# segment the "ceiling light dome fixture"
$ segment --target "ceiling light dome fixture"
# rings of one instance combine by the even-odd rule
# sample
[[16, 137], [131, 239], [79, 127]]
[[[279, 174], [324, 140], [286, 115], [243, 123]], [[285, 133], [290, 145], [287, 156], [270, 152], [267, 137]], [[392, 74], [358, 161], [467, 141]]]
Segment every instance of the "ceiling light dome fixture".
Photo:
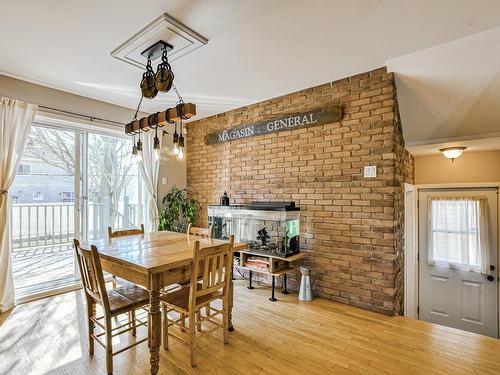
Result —
[[457, 158], [461, 156], [463, 152], [463, 151], [467, 149], [467, 147], [462, 146], [459, 146], [455, 147], [451, 147], [443, 148], [439, 150], [446, 158], [451, 159], [452, 162]]

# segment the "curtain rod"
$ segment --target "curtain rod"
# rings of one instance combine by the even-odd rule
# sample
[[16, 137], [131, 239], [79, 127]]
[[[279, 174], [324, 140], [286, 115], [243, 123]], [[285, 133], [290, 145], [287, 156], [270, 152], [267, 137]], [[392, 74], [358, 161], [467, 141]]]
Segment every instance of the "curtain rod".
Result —
[[72, 115], [87, 118], [91, 120], [89, 121], [94, 121], [94, 120], [115, 124], [125, 126], [125, 124], [113, 120], [103, 119], [98, 117], [92, 116], [87, 115], [74, 112], [46, 106], [41, 105], [37, 106], [40, 108], [63, 113]]

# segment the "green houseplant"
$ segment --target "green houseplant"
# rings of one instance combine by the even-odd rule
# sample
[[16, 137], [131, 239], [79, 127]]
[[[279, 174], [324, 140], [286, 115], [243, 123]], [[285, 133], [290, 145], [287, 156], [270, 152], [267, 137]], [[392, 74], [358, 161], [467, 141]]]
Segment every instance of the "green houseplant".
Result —
[[199, 202], [193, 198], [188, 198], [186, 189], [180, 189], [174, 186], [166, 195], [162, 200], [164, 207], [160, 213], [160, 217], [159, 230], [167, 230], [177, 232], [186, 232], [188, 224], [193, 224], [197, 216], [200, 206]]

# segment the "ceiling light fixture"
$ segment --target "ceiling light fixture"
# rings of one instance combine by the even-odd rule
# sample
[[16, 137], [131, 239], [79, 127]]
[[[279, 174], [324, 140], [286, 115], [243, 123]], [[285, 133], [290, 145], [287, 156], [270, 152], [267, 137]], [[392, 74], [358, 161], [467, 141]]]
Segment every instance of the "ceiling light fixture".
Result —
[[[141, 53], [147, 59], [146, 70], [143, 74], [140, 86], [142, 95], [137, 107], [134, 117], [131, 123], [127, 124], [124, 132], [133, 136], [133, 142], [132, 155], [139, 162], [142, 158], [143, 145], [141, 141], [141, 131], [155, 130], [155, 135], [153, 141], [153, 149], [155, 161], [159, 161], [161, 157], [161, 142], [158, 136], [158, 127], [163, 127], [165, 123], [174, 124], [175, 128], [173, 136], [174, 154], [178, 160], [183, 160], [185, 156], [184, 143], [184, 137], [182, 133], [183, 120], [187, 119], [195, 114], [195, 106], [189, 102], [186, 110], [184, 101], [179, 92], [173, 83], [174, 79], [174, 74], [168, 60], [168, 52], [174, 48], [171, 45], [162, 41], [159, 41]], [[171, 113], [174, 108], [169, 109], [165, 112], [153, 114], [138, 121], [137, 117], [144, 97], [152, 99], [156, 96], [158, 92], [168, 92], [172, 87], [178, 98], [178, 102], [175, 109], [175, 114]], [[151, 62], [161, 56], [162, 62], [158, 65], [156, 74], [154, 73]], [[180, 135], [177, 131], [177, 121], [179, 124]], [[138, 135], [138, 140], [135, 144], [135, 135]], [[162, 135], [168, 133], [163, 131]]]
[[457, 158], [461, 156], [463, 152], [463, 151], [467, 149], [467, 147], [460, 146], [458, 147], [451, 147], [443, 148], [439, 150], [446, 158], [451, 159], [452, 162]]

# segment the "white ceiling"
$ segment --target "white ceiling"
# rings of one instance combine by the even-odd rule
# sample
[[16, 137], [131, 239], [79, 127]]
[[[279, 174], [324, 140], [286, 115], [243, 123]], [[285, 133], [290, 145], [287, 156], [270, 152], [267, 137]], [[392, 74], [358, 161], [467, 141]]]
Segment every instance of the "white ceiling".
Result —
[[500, 27], [390, 60], [387, 64], [388, 69], [396, 72], [399, 102], [406, 144], [413, 153], [430, 153], [436, 150], [435, 145], [447, 146], [459, 144], [471, 147], [471, 150], [485, 150], [500, 149], [500, 32]]
[[[66, 1], [46, 0], [0, 1], [0, 73], [81, 95], [132, 108], [136, 106], [140, 93], [138, 86], [141, 76], [141, 70], [110, 57], [110, 52], [163, 13], [167, 13], [210, 40], [207, 45], [172, 63], [177, 85], [185, 99], [196, 103], [200, 112], [198, 118], [366, 71], [389, 63], [389, 68], [397, 73], [405, 137], [409, 143], [427, 142], [436, 137], [446, 139], [456, 136], [497, 131], [500, 109], [493, 107], [500, 91], [498, 31], [474, 35], [500, 26], [500, 0], [350, 0], [272, 0], [233, 1], [229, 0], [106, 0]], [[150, 112], [161, 110], [175, 102], [174, 94], [169, 93], [144, 103], [143, 110]]]

